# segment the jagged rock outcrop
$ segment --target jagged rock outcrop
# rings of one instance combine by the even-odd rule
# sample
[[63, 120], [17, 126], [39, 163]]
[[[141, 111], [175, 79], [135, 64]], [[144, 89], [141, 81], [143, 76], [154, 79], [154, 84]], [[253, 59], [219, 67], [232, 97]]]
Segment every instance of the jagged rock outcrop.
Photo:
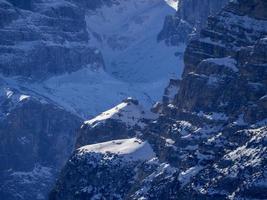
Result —
[[145, 124], [147, 120], [155, 119], [157, 118], [157, 114], [151, 112], [151, 111], [144, 109], [142, 105], [140, 105], [138, 101], [131, 98], [126, 99], [120, 104], [113, 108], [103, 113], [95, 118], [88, 121], [85, 121], [77, 133], [76, 148], [86, 145], [109, 141], [111, 140], [124, 139], [135, 136], [141, 131]]
[[76, 4], [68, 1], [54, 1], [47, 3], [44, 1], [39, 1], [35, 0], [31, 1], [9, 1], [1, 0], [0, 5], [1, 12], [0, 27], [0, 32], [1, 36], [0, 41], [0, 72], [6, 76], [22, 76], [39, 80], [47, 78], [52, 75], [56, 75], [68, 72], [72, 72], [87, 66], [98, 67], [103, 67], [103, 60], [100, 52], [89, 45], [89, 36], [87, 30], [85, 19], [85, 11]]
[[194, 34], [198, 33], [206, 24], [206, 21], [210, 15], [214, 15], [218, 13], [230, 0], [201, 0], [203, 1], [195, 0], [181, 0], [178, 2], [178, 6], [176, 14], [172, 16], [167, 16], [165, 20], [164, 26], [162, 30], [158, 36], [158, 40], [164, 40], [169, 45], [173, 45], [175, 46], [181, 43], [187, 42], [194, 32]]
[[[160, 114], [158, 118], [146, 122], [140, 134], [137, 135], [141, 144], [145, 141], [153, 150], [153, 158], [147, 156], [136, 166], [129, 161], [124, 163], [124, 169], [119, 163], [121, 178], [113, 164], [102, 166], [102, 163], [117, 162], [117, 158], [121, 156], [122, 150], [115, 151], [112, 147], [123, 143], [114, 141], [82, 147], [75, 153], [65, 167], [50, 197], [51, 200], [62, 199], [85, 199], [90, 197], [120, 199], [178, 199], [182, 200], [195, 199], [266, 199], [267, 181], [266, 175], [267, 169], [267, 150], [266, 146], [267, 130], [267, 114], [266, 103], [267, 85], [266, 81], [267, 65], [266, 48], [267, 22], [266, 13], [267, 5], [264, 0], [238, 0], [230, 2], [217, 16], [209, 18], [207, 27], [201, 31], [199, 37], [190, 42], [185, 53], [185, 68], [182, 80], [177, 83], [173, 82], [166, 90], [164, 101], [160, 107]], [[113, 176], [110, 190], [100, 189], [102, 184], [91, 186], [92, 182], [101, 181], [109, 177], [106, 174], [107, 170]], [[96, 152], [99, 159], [97, 164], [89, 168], [87, 164], [95, 161], [92, 157]], [[126, 179], [130, 182], [122, 182], [127, 186], [124, 188], [114, 188], [114, 182], [120, 183]], [[174, 85], [177, 91], [176, 95], [169, 98], [170, 90]]]

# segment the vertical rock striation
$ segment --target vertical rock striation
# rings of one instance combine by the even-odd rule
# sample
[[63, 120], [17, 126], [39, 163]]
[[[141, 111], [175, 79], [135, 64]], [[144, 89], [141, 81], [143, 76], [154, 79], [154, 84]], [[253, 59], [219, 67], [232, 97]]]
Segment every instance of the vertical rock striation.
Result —
[[161, 32], [159, 33], [158, 38], [159, 41], [164, 40], [169, 45], [176, 46], [180, 43], [188, 42], [189, 38], [194, 34], [198, 33], [206, 24], [206, 22], [209, 16], [217, 14], [230, 0], [201, 0], [203, 1], [195, 0], [179, 0], [178, 6], [176, 14], [172, 16], [167, 16], [165, 20], [164, 26]]

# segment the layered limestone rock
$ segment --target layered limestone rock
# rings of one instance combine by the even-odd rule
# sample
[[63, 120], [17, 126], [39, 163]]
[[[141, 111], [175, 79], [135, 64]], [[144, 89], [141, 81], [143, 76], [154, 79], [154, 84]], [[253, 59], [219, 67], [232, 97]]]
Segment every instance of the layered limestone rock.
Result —
[[[267, 86], [266, 80], [267, 66], [266, 48], [267, 22], [266, 13], [267, 5], [264, 0], [249, 1], [245, 0], [237, 0], [230, 3], [217, 15], [208, 19], [208, 26], [200, 32], [200, 36], [189, 43], [185, 56], [185, 70], [181, 81], [172, 81], [166, 90], [163, 104], [156, 109], [160, 114], [157, 119], [148, 120], [140, 133], [136, 135], [140, 144], [147, 143], [153, 150], [153, 154], [140, 161], [137, 165], [127, 159], [122, 166], [120, 160], [122, 155], [126, 155], [120, 147], [116, 152], [112, 147], [116, 145], [122, 145], [124, 141], [113, 141], [81, 147], [73, 155], [71, 159], [66, 165], [49, 199], [84, 199], [88, 198], [125, 199], [177, 199], [181, 200], [200, 199], [267, 199], [266, 192], [267, 150], [266, 146], [267, 120], [266, 102]], [[104, 180], [108, 180], [111, 175], [110, 188], [104, 182], [105, 188], [100, 189]], [[121, 188], [121, 183], [125, 184], [125, 187]], [[117, 122], [124, 120], [116, 118]], [[103, 134], [106, 129], [103, 125]], [[117, 163], [116, 168], [113, 163]], [[119, 184], [117, 188], [115, 182]]]
[[[168, 198], [187, 199], [262, 199], [266, 198], [264, 191], [266, 187], [266, 141], [266, 123], [267, 111], [264, 105], [267, 87], [266, 82], [266, 56], [263, 52], [266, 47], [265, 39], [267, 28], [265, 13], [260, 11], [267, 8], [264, 1], [240, 1], [231, 2], [222, 12], [208, 20], [208, 26], [200, 32], [200, 37], [193, 40], [189, 43], [185, 55], [185, 69], [179, 89], [174, 101], [175, 106], [167, 116], [163, 116], [155, 123], [144, 134], [150, 143], [157, 144], [154, 148], [160, 160], [167, 161], [180, 170], [178, 180], [181, 185], [178, 193]], [[173, 141], [171, 146], [168, 141]]]
[[168, 45], [172, 45], [176, 46], [180, 43], [187, 42], [192, 35], [197, 33], [206, 25], [206, 21], [210, 15], [214, 15], [218, 13], [230, 0], [201, 0], [203, 1], [195, 0], [181, 0], [178, 2], [178, 6], [176, 14], [172, 16], [167, 16], [165, 20], [164, 26], [162, 30], [158, 36], [158, 40], [164, 40]]
[[8, 1], [2, 0], [0, 3], [1, 14], [0, 25], [0, 32], [1, 36], [0, 41], [0, 72], [6, 76], [23, 76], [28, 78], [41, 79], [45, 79], [52, 75], [61, 74], [67, 72], [72, 72], [87, 66], [98, 67], [103, 67], [103, 62], [101, 54], [94, 48], [89, 46], [89, 37], [86, 28], [84, 9], [73, 3], [66, 1], [52, 1], [48, 3], [44, 1]]

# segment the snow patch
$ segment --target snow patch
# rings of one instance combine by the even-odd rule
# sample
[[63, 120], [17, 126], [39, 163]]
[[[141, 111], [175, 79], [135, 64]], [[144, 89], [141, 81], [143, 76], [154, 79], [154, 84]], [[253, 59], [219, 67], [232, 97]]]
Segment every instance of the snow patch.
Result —
[[197, 175], [203, 168], [202, 166], [196, 166], [192, 167], [188, 169], [187, 170], [180, 173], [178, 179], [182, 184], [182, 186], [183, 186], [189, 183], [191, 178]]
[[131, 127], [135, 125], [143, 126], [144, 124], [140, 121], [143, 119], [156, 119], [157, 117], [158, 116], [150, 111], [146, 111], [141, 105], [139, 105], [138, 101], [129, 98], [120, 104], [109, 110], [104, 112], [98, 116], [88, 121], [85, 121], [85, 124], [93, 125], [97, 122], [101, 122], [108, 119], [116, 119], [124, 123], [128, 126]]
[[228, 68], [235, 72], [238, 72], [239, 71], [237, 67], [236, 68], [237, 63], [235, 59], [229, 57], [225, 57], [223, 58], [213, 58], [205, 59], [204, 62], [208, 62], [216, 64], [220, 66], [223, 66]]
[[24, 101], [30, 98], [30, 96], [26, 95], [20, 95], [19, 100], [20, 101]]
[[179, 0], [165, 0], [166, 3], [175, 10], [177, 11], [178, 9]]
[[130, 138], [132, 139], [114, 140], [106, 142], [90, 145], [85, 146], [78, 149], [80, 155], [82, 155], [86, 153], [91, 153], [91, 152], [104, 154], [107, 153], [115, 154], [120, 156], [126, 160], [129, 161], [136, 161], [140, 160], [143, 161], [152, 159], [155, 155], [155, 154], [149, 143], [145, 141], [144, 142], [139, 139], [135, 138]]

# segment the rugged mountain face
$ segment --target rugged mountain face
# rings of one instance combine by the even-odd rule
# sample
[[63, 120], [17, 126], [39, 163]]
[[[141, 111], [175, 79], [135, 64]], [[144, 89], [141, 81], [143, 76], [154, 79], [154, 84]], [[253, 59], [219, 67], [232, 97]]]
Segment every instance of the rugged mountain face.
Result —
[[[75, 129], [80, 126], [80, 122], [109, 108], [129, 96], [133, 96], [149, 106], [161, 97], [164, 88], [169, 78], [181, 74], [183, 68], [181, 55], [184, 51], [184, 46], [172, 48], [157, 42], [157, 35], [161, 29], [166, 15], [172, 14], [176, 11], [164, 0], [70, 0], [0, 0], [0, 79], [1, 83], [0, 110], [1, 115], [0, 124], [0, 156], [2, 160], [0, 164], [0, 199], [46, 199], [48, 191], [60, 169], [68, 157], [75, 143], [74, 138]], [[128, 125], [121, 129], [122, 123], [110, 120], [110, 125], [117, 124], [122, 136], [116, 139], [128, 138], [135, 135], [135, 128]], [[126, 113], [133, 108], [134, 114], [130, 117], [140, 117], [144, 111], [141, 105], [136, 105], [136, 101], [129, 100], [125, 108]], [[102, 123], [93, 122], [96, 126], [92, 131], [96, 131], [102, 127]], [[89, 129], [89, 125], [84, 124], [84, 131]], [[143, 123], [138, 121], [138, 128]], [[112, 139], [116, 132], [110, 134]], [[103, 141], [100, 137], [94, 140]], [[179, 64], [181, 70], [176, 70]]]
[[[102, 56], [93, 48], [88, 46], [88, 35], [84, 18], [84, 11], [77, 6], [66, 1], [52, 1], [48, 3], [44, 1], [20, 1], [12, 0], [8, 1], [2, 0], [0, 4], [0, 30], [1, 34], [0, 43], [0, 59], [1, 85], [0, 110], [1, 114], [0, 125], [0, 155], [1, 159], [0, 170], [0, 198], [5, 199], [46, 199], [47, 194], [59, 170], [64, 164], [73, 148], [75, 135], [74, 131], [80, 126], [81, 118], [67, 111], [57, 103], [37, 92], [23, 86], [25, 79], [39, 81], [58, 74], [75, 71], [89, 65], [96, 67], [104, 66]], [[18, 81], [1, 76], [20, 76]]]
[[7, 76], [15, 76], [19, 75], [36, 79], [43, 79], [53, 75], [61, 74], [65, 72], [72, 72], [90, 65], [95, 65], [99, 67], [103, 65], [101, 54], [97, 53], [95, 49], [88, 46], [89, 37], [86, 29], [86, 25], [84, 15], [84, 10], [78, 7], [78, 5], [65, 1], [54, 1], [47, 3], [44, 1], [12, 1], [8, 2], [3, 0], [0, 5], [3, 11], [0, 25], [1, 39], [0, 43], [1, 53], [0, 65], [1, 73]]
[[49, 100], [41, 97], [31, 96], [31, 91], [21, 91], [12, 87], [3, 81], [1, 81], [1, 85], [0, 108], [1, 112], [0, 123], [0, 134], [1, 138], [0, 147], [0, 155], [1, 159], [0, 170], [0, 197], [7, 200], [16, 199], [45, 199], [45, 196], [54, 181], [59, 169], [63, 166], [65, 162], [72, 150], [75, 136], [74, 132], [79, 126], [82, 119], [66, 111]]
[[131, 98], [127, 98], [122, 103], [111, 109], [105, 112], [93, 119], [85, 122], [84, 123], [76, 135], [77, 135], [76, 146], [77, 148], [85, 145], [98, 143], [116, 139], [123, 139], [135, 136], [138, 131], [141, 131], [147, 120], [156, 119], [158, 115], [150, 111], [145, 109], [142, 105], [140, 105], [138, 101]]
[[[125, 134], [121, 137], [133, 137], [119, 142], [110, 134], [106, 132], [105, 121], [101, 128], [107, 137], [106, 143], [91, 144], [92, 138], [86, 137], [85, 142], [92, 145], [80, 147], [73, 155], [64, 168], [60, 177], [50, 196], [50, 200], [63, 199], [85, 199], [89, 198], [102, 199], [227, 199], [266, 199], [267, 146], [266, 142], [267, 132], [267, 109], [266, 105], [267, 83], [267, 61], [266, 48], [267, 22], [266, 13], [267, 5], [264, 0], [239, 0], [231, 2], [218, 14], [214, 17], [209, 18], [207, 27], [201, 30], [199, 37], [190, 41], [185, 54], [185, 68], [182, 81], [172, 81], [166, 90], [163, 102], [155, 106], [154, 110], [160, 114], [158, 118], [147, 120], [145, 125], [137, 129], [133, 128], [135, 136]], [[81, 135], [101, 135], [101, 129], [93, 133], [94, 125], [89, 123], [87, 128], [81, 131]], [[151, 147], [149, 155], [143, 153], [141, 157], [133, 156], [135, 163], [128, 155], [136, 155], [145, 144]], [[126, 147], [122, 146], [129, 141], [137, 142], [140, 146], [131, 144]], [[104, 179], [110, 181], [103, 186]], [[103, 120], [108, 122], [110, 117]], [[119, 122], [124, 120], [115, 118]], [[126, 185], [122, 189], [121, 184]]]
[[230, 0], [201, 0], [203, 1], [195, 0], [179, 0], [177, 11], [175, 15], [171, 15], [166, 17], [163, 29], [158, 36], [158, 41], [164, 40], [169, 45], [178, 45], [181, 43], [187, 42], [192, 36], [192, 34], [196, 34], [204, 27], [209, 16], [217, 14]]

